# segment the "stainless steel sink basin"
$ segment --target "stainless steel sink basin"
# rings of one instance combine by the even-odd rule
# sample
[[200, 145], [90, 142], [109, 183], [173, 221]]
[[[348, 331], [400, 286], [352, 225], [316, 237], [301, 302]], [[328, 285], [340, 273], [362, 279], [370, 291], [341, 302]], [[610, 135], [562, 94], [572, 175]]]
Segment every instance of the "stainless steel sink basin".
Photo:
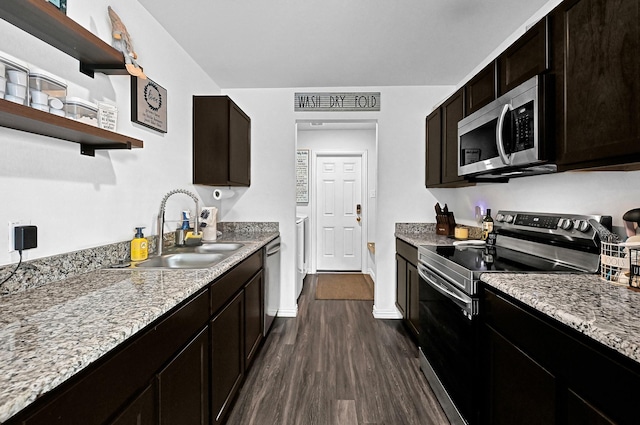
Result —
[[204, 243], [203, 245], [195, 247], [195, 252], [200, 253], [206, 253], [225, 252], [229, 253], [231, 251], [235, 251], [243, 247], [245, 245], [241, 243], [225, 242], [216, 242], [214, 243]]
[[136, 264], [135, 268], [157, 268], [180, 269], [195, 269], [211, 267], [223, 259], [227, 257], [227, 255], [219, 253], [175, 253], [173, 254], [167, 254], [157, 257], [153, 257], [140, 263]]

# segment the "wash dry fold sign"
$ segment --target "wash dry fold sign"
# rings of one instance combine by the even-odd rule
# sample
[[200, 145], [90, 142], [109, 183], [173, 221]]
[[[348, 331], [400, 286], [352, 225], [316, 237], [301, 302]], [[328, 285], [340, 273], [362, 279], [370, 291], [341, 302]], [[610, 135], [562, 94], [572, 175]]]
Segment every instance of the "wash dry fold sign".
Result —
[[294, 112], [309, 111], [380, 111], [380, 92], [338, 92], [336, 93], [295, 93], [294, 98]]

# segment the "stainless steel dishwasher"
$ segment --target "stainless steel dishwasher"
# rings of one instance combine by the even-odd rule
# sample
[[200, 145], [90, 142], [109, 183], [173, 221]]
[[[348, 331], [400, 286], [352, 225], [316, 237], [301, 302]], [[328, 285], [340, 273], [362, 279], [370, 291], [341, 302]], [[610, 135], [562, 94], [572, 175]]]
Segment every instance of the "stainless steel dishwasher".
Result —
[[278, 237], [267, 244], [264, 248], [264, 304], [264, 336], [266, 336], [279, 310], [280, 298], [280, 237]]

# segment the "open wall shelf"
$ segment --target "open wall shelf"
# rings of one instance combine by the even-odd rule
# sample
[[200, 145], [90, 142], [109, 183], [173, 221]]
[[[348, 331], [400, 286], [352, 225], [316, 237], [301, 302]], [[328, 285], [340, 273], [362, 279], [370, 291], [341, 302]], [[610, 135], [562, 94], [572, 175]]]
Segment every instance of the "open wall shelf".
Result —
[[122, 53], [117, 50], [89, 31], [68, 17], [54, 6], [45, 0], [0, 0], [0, 18], [16, 26], [80, 61], [80, 71], [92, 77], [97, 72], [113, 75], [127, 75]]
[[5, 100], [0, 99], [0, 126], [64, 140], [80, 144], [82, 154], [91, 156], [95, 156], [95, 150], [110, 149], [120, 149], [143, 148], [143, 141], [63, 117], [58, 116]]
[[[63, 52], [79, 60], [81, 72], [93, 77], [95, 72], [113, 75], [128, 75], [121, 53], [67, 16], [46, 0], [0, 0], [0, 17]], [[0, 99], [0, 126], [74, 142], [80, 144], [82, 155], [95, 156], [95, 150], [108, 149], [120, 149], [143, 148], [143, 141], [106, 130]]]

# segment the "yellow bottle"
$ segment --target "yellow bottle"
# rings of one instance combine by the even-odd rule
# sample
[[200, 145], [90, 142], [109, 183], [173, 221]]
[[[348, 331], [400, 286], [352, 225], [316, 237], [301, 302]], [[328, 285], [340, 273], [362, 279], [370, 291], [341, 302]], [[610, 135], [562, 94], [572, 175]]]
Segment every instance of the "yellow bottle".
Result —
[[142, 232], [143, 227], [136, 227], [136, 233], [134, 238], [131, 242], [131, 261], [142, 261], [148, 259], [148, 240], [144, 236]]

